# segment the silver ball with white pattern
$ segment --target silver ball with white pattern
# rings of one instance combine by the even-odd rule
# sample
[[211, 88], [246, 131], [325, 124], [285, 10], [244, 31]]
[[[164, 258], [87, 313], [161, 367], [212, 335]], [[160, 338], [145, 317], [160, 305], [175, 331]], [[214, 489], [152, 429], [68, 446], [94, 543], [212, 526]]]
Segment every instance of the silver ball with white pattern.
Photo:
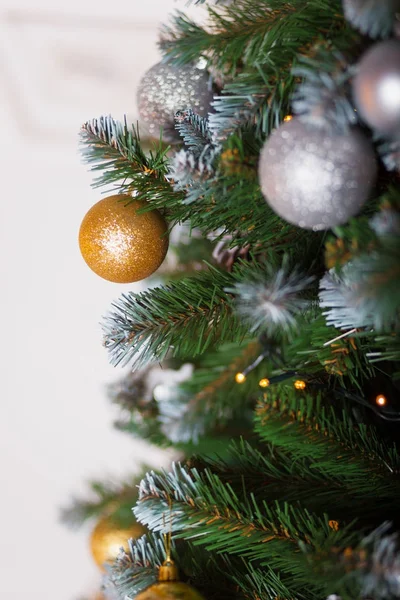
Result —
[[137, 95], [138, 109], [141, 120], [148, 126], [150, 136], [159, 138], [161, 128], [163, 140], [169, 143], [180, 141], [180, 137], [174, 126], [174, 116], [177, 111], [191, 108], [197, 115], [206, 116], [210, 110], [213, 94], [209, 72], [194, 65], [186, 65], [179, 67], [167, 63], [159, 62], [146, 72], [139, 85]]
[[347, 222], [349, 218], [357, 214], [368, 198], [376, 178], [377, 166], [373, 147], [363, 133], [356, 129], [350, 129], [346, 132], [338, 134], [324, 128], [306, 125], [299, 117], [295, 117], [272, 132], [261, 153], [259, 165], [259, 177], [263, 195], [273, 210], [280, 216], [289, 222], [305, 229], [324, 230]]
[[362, 57], [357, 67], [357, 71], [353, 81], [353, 96], [358, 111], [364, 121], [378, 133], [391, 138], [400, 136], [400, 41], [392, 39], [381, 42], [372, 46]]

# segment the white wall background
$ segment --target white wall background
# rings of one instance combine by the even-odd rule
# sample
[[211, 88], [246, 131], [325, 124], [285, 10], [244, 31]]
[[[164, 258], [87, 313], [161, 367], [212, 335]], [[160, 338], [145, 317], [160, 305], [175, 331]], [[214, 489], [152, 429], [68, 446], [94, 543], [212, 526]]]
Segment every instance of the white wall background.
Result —
[[[185, 10], [185, 3], [171, 0], [72, 0], [65, 2], [50, 0], [0, 0], [1, 217], [0, 221], [1, 267], [1, 374], [0, 460], [1, 476], [0, 503], [0, 551], [1, 597], [7, 600], [73, 600], [95, 589], [100, 576], [89, 555], [87, 530], [72, 534], [58, 523], [58, 510], [72, 494], [84, 491], [87, 478], [130, 473], [144, 454], [144, 447], [112, 429], [113, 412], [104, 394], [104, 384], [123, 375], [108, 365], [106, 353], [101, 344], [100, 319], [113, 300], [130, 287], [102, 281], [87, 268], [78, 252], [77, 233], [84, 214], [100, 195], [89, 188], [92, 179], [80, 162], [76, 145], [79, 126], [89, 118], [110, 113], [119, 118], [125, 113], [136, 119], [135, 91], [142, 73], [158, 60], [157, 28], [174, 6]], [[154, 465], [164, 460], [160, 453], [152, 454]], [[200, 8], [191, 7], [190, 12], [199, 14]]]

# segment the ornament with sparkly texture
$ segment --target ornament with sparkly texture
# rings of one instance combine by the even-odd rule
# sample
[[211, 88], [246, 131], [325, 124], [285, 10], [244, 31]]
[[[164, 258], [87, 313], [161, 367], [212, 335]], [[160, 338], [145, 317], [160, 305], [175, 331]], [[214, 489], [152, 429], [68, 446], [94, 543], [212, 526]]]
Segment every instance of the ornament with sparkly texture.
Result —
[[141, 537], [146, 531], [142, 525], [136, 522], [128, 527], [121, 527], [115, 519], [108, 515], [101, 518], [93, 529], [90, 539], [90, 547], [93, 558], [97, 565], [102, 569], [106, 563], [113, 562], [117, 557], [121, 548], [128, 552], [128, 540], [132, 538], [137, 539]]
[[179, 67], [166, 63], [159, 62], [147, 71], [140, 82], [137, 95], [138, 107], [140, 117], [148, 126], [150, 135], [159, 138], [161, 128], [163, 132], [163, 139], [167, 142], [180, 142], [180, 137], [175, 128], [174, 115], [179, 110], [190, 108], [197, 114], [205, 117], [209, 111], [213, 97], [213, 93], [209, 83], [209, 74], [205, 69], [201, 69], [193, 65], [187, 65]]
[[400, 133], [400, 41], [394, 40], [388, 40], [375, 45], [363, 55], [358, 65], [358, 70], [353, 82], [353, 90], [354, 100], [359, 113], [368, 126], [380, 133], [392, 136]]
[[343, 9], [345, 17], [353, 26], [364, 34], [373, 38], [382, 37], [387, 37], [393, 29], [396, 22], [396, 13], [400, 11], [400, 0], [343, 0]]
[[269, 204], [276, 213], [289, 222], [305, 229], [324, 230], [346, 222], [359, 211], [368, 198], [376, 177], [377, 166], [372, 146], [360, 131], [352, 129], [342, 134], [336, 134], [323, 128], [308, 126], [297, 117], [283, 124], [271, 134], [261, 153], [259, 165], [259, 178], [263, 194]]
[[87, 213], [82, 222], [79, 233], [79, 244], [82, 255], [86, 263], [96, 274], [105, 279], [117, 283], [129, 283], [145, 279], [158, 269], [165, 257], [168, 247], [167, 225], [161, 214], [156, 210], [139, 214], [138, 211], [146, 206], [145, 202], [136, 200], [127, 195], [115, 195], [104, 198], [94, 205]]
[[90, 597], [90, 600], [107, 600], [106, 596], [99, 591], [94, 594], [94, 595]]
[[192, 587], [178, 580], [178, 572], [174, 563], [170, 559], [165, 561], [159, 569], [158, 582], [147, 588], [136, 596], [136, 600], [204, 600], [203, 596], [196, 590]]

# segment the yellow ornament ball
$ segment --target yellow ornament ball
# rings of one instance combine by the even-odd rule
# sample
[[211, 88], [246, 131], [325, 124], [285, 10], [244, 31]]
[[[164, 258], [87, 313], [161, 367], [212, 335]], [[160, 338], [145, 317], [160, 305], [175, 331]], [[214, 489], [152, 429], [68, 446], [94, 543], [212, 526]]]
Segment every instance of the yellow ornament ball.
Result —
[[178, 580], [178, 573], [173, 561], [167, 560], [160, 568], [159, 573], [158, 582], [150, 586], [136, 596], [135, 600], [204, 600], [203, 596], [193, 587]]
[[138, 211], [146, 206], [146, 202], [137, 200], [128, 195], [114, 195], [105, 198], [96, 203], [87, 213], [82, 222], [79, 233], [79, 244], [82, 255], [86, 263], [96, 274], [105, 279], [117, 283], [130, 283], [144, 279], [156, 271], [163, 261], [168, 249], [167, 223], [157, 209], [139, 214]]
[[172, 581], [170, 582], [158, 582], [149, 587], [136, 596], [136, 600], [204, 600], [203, 596], [194, 588], [180, 581]]
[[94, 560], [99, 567], [103, 568], [106, 563], [114, 562], [122, 548], [128, 552], [128, 540], [131, 538], [138, 539], [146, 532], [145, 528], [139, 523], [135, 523], [128, 527], [122, 527], [111, 517], [107, 515], [100, 519], [94, 528], [90, 537], [90, 546], [92, 555]]
[[100, 592], [96, 592], [93, 596], [90, 597], [90, 600], [107, 600], [105, 596]]

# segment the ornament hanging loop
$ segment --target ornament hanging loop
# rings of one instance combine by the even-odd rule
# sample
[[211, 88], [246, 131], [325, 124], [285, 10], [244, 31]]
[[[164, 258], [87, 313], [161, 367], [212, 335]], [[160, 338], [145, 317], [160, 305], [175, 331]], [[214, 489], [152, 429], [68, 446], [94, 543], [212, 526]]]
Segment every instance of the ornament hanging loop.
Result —
[[171, 558], [172, 534], [172, 500], [167, 496], [170, 509], [170, 520], [169, 527], [167, 528], [165, 516], [163, 512], [163, 526], [167, 533], [164, 533], [164, 538], [166, 559], [159, 568], [158, 575], [158, 581], [141, 592], [136, 596], [136, 600], [205, 600], [199, 592], [189, 585], [179, 580], [178, 568]]
[[[166, 554], [166, 562], [172, 562], [171, 556], [172, 538], [172, 500], [168, 495], [169, 517], [169, 527], [168, 532], [163, 534], [164, 541]], [[167, 528], [165, 516], [165, 513], [163, 513], [163, 525], [165, 531]]]
[[[179, 581], [179, 576], [178, 569], [173, 561], [171, 557], [172, 537], [172, 502], [170, 497], [168, 497], [169, 511], [169, 531], [163, 534], [164, 541], [166, 554], [166, 559], [159, 569], [158, 577], [158, 581], [162, 582], [171, 581]], [[164, 512], [163, 517], [163, 521], [164, 529], [166, 529], [165, 514]]]

